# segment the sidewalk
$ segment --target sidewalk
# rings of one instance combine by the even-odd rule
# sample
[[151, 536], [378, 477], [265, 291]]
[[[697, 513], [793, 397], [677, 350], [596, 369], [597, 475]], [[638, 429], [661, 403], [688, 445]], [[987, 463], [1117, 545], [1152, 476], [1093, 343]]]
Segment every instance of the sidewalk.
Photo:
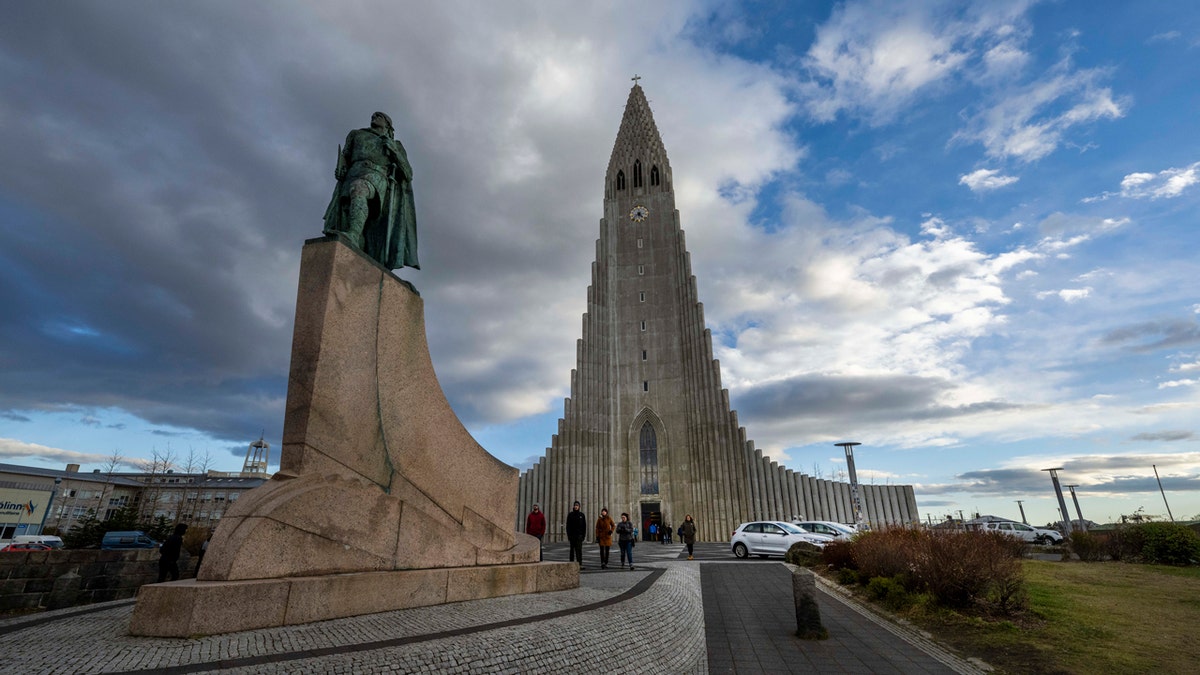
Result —
[[[133, 603], [122, 601], [0, 620], [3, 662], [26, 673], [199, 672], [246, 673], [555, 673], [564, 671], [641, 673], [774, 672], [970, 672], [948, 668], [919, 648], [834, 598], [823, 594], [819, 605], [832, 639], [813, 644], [789, 636], [795, 627], [788, 568], [777, 562], [691, 562], [676, 560], [668, 547], [640, 546], [637, 571], [590, 568], [581, 575], [581, 587], [570, 591], [490, 599], [391, 612], [309, 624], [190, 639], [135, 638], [126, 634]], [[560, 551], [548, 545], [546, 559], [558, 559]], [[746, 595], [746, 586], [759, 587], [756, 594]], [[753, 661], [744, 646], [753, 645]]]

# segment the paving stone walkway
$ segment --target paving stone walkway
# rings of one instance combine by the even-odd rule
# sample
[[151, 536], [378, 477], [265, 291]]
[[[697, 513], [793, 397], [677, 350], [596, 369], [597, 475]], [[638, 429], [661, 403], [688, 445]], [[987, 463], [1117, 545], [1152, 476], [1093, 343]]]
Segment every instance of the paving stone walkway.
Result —
[[[772, 647], [777, 658], [789, 664], [805, 658], [810, 672], [973, 672], [946, 666], [935, 657], [922, 656], [922, 648], [892, 634], [832, 596], [822, 596], [821, 610], [834, 639], [815, 647], [783, 636], [794, 629], [794, 613], [776, 601], [791, 597], [787, 568], [779, 562], [687, 562], [680, 546], [638, 545], [637, 571], [590, 566], [581, 574], [581, 587], [569, 591], [492, 599], [397, 611], [310, 624], [188, 639], [134, 637], [127, 634], [133, 602], [121, 601], [0, 620], [0, 670], [27, 673], [338, 673], [649, 673], [768, 672], [775, 659], [738, 660], [744, 651], [733, 646], [748, 641]], [[748, 603], [733, 603], [735, 589], [751, 577], [765, 588]], [[566, 558], [566, 546], [548, 545], [546, 559]], [[716, 545], [697, 558], [728, 559]], [[898, 670], [865, 670], [872, 664], [893, 664]], [[903, 668], [916, 663], [925, 670]]]

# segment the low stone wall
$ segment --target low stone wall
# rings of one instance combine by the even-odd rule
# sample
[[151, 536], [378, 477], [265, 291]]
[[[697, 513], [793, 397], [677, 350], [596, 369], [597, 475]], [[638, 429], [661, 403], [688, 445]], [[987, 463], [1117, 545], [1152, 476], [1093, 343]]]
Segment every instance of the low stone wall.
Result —
[[[158, 549], [137, 549], [133, 550], [61, 550], [0, 553], [0, 611], [43, 608], [54, 609], [134, 597], [140, 585], [157, 582], [159, 553]], [[194, 576], [195, 558], [183, 557], [180, 561], [181, 579]]]

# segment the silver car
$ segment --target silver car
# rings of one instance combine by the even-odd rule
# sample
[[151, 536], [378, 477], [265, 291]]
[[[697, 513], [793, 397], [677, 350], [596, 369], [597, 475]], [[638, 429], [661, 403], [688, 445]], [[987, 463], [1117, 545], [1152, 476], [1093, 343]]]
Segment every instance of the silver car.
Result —
[[740, 524], [731, 536], [731, 550], [736, 557], [743, 558], [753, 555], [764, 557], [772, 555], [783, 556], [794, 543], [806, 542], [822, 548], [833, 539], [828, 536], [811, 533], [789, 523], [781, 521], [753, 521]]
[[857, 532], [853, 527], [844, 524], [831, 521], [792, 521], [793, 524], [810, 533], [828, 535], [834, 539], [843, 540], [850, 540]]

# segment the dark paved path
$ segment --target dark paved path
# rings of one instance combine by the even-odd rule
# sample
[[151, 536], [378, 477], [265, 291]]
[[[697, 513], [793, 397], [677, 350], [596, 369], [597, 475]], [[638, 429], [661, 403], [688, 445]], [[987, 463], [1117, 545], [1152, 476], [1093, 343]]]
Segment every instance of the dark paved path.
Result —
[[833, 597], [820, 590], [818, 600], [822, 621], [830, 636], [828, 640], [818, 641], [801, 640], [794, 635], [796, 624], [789, 567], [782, 564], [741, 563], [703, 563], [700, 569], [709, 673], [932, 673], [945, 674], [959, 672]]

